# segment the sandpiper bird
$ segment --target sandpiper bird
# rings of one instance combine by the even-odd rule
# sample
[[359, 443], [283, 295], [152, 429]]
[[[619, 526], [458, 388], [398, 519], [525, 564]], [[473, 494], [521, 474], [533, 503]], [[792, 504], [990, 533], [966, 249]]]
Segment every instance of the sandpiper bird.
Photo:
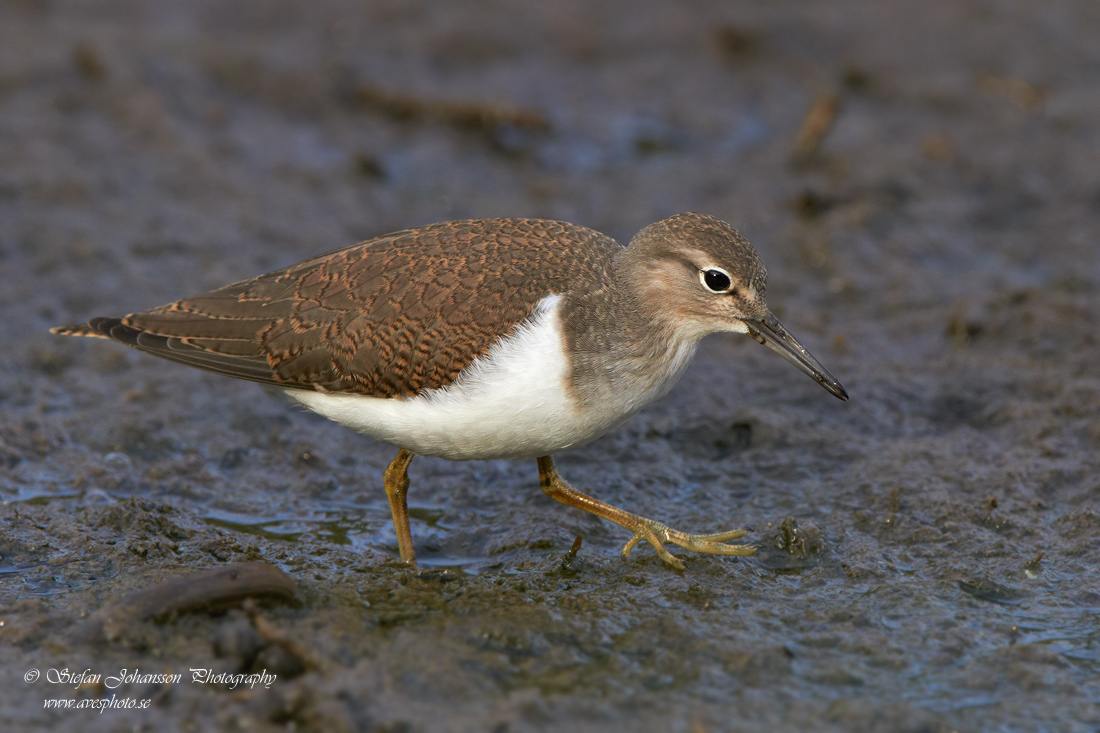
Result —
[[57, 334], [109, 338], [155, 356], [237, 378], [278, 386], [306, 408], [400, 449], [383, 476], [402, 561], [416, 564], [407, 510], [408, 466], [415, 453], [455, 460], [537, 458], [541, 488], [549, 497], [619, 524], [634, 534], [622, 551], [624, 559], [639, 542], [649, 542], [664, 561], [680, 570], [685, 565], [664, 547], [667, 542], [691, 551], [724, 555], [751, 555], [756, 548], [727, 542], [745, 535], [745, 530], [690, 535], [599, 501], [571, 487], [557, 474], [551, 454], [595, 440], [668, 391], [685, 370], [701, 338], [715, 332], [741, 332], [776, 351], [838, 398], [847, 399], [845, 388], [772, 316], [765, 303], [766, 272], [754, 248], [729, 225], [706, 215], [687, 212], [644, 227], [627, 247], [594, 230], [566, 223], [531, 219], [494, 219], [448, 222], [389, 234], [264, 275], [122, 318], [94, 318], [86, 324], [52, 329]]

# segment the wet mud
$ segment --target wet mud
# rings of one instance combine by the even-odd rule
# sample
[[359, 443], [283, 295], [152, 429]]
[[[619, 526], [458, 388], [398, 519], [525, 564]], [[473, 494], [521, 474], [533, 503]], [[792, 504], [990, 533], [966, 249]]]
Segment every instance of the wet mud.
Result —
[[[0, 5], [0, 662], [0, 726], [7, 730], [600, 730], [1097, 730], [1100, 699], [1100, 256], [1100, 8], [1093, 2], [762, 3], [370, 3], [80, 3], [22, 0]], [[48, 327], [148, 308], [392, 230], [463, 217], [538, 216], [578, 222], [625, 240], [649, 222], [689, 209], [728, 219], [756, 245], [769, 269], [769, 305], [851, 392], [844, 404], [746, 337], [709, 338], [677, 389], [607, 437], [556, 457], [563, 476], [601, 499], [692, 533], [746, 527], [759, 553], [747, 559], [678, 554], [688, 569], [675, 573], [644, 544], [620, 560], [625, 531], [543, 497], [534, 461], [453, 463], [417, 457], [410, 468], [412, 527], [422, 573], [401, 567], [380, 477], [395, 451], [293, 407], [280, 394], [159, 361], [112, 344], [50, 336]], [[111, 699], [149, 700], [146, 710], [44, 710], [44, 699]], [[252, 686], [191, 682], [189, 669], [276, 677]], [[184, 676], [183, 682], [105, 681], [123, 671]], [[50, 669], [103, 676], [52, 684]], [[278, 575], [235, 575], [268, 564]]]

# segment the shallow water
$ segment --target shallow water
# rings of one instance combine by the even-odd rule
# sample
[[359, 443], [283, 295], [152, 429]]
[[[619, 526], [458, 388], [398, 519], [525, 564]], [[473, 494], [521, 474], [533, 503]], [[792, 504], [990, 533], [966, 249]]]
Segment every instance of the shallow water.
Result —
[[[0, 726], [9, 729], [277, 728], [395, 730], [1094, 730], [1100, 726], [1100, 492], [1099, 181], [1090, 152], [1100, 148], [1100, 15], [1094, 2], [935, 2], [909, 8], [848, 2], [648, 7], [625, 3], [461, 4], [223, 3], [7, 3], [0, 14], [0, 339], [0, 661], [10, 677], [0, 688]], [[380, 478], [394, 451], [302, 411], [274, 392], [177, 367], [112, 345], [49, 336], [49, 326], [147, 308], [391, 230], [465, 216], [545, 216], [589, 225], [625, 240], [644, 225], [685, 209], [726, 218], [754, 242], [769, 268], [769, 305], [851, 392], [842, 404], [768, 351], [741, 337], [708, 339], [678, 388], [612, 434], [556, 458], [564, 476], [604, 500], [693, 533], [745, 527], [759, 552], [750, 559], [679, 555], [689, 567], [676, 574], [643, 545], [621, 561], [626, 532], [543, 497], [534, 462], [412, 462], [410, 505], [421, 576], [401, 567]], [[274, 563], [298, 582], [297, 601], [135, 623], [96, 645], [71, 634], [88, 616], [162, 580], [248, 560]], [[270, 689], [131, 685], [109, 692], [156, 701], [147, 711], [42, 710], [44, 697], [95, 698], [105, 690], [23, 682], [27, 669], [186, 671], [191, 666], [278, 674]], [[831, 93], [839, 101], [835, 120], [815, 152], [792, 154], [804, 118]]]

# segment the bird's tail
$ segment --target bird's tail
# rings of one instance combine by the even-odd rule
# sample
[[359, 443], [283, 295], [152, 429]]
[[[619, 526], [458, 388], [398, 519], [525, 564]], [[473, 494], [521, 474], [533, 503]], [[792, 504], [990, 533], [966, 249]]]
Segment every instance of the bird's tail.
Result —
[[100, 338], [111, 338], [108, 334], [96, 328], [95, 321], [84, 324], [65, 326], [59, 326], [50, 329], [50, 333], [59, 335]]

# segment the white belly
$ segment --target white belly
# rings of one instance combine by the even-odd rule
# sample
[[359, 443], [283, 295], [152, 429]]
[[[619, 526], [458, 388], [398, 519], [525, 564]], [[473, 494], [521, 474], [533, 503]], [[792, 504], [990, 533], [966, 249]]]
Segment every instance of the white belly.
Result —
[[567, 392], [568, 369], [558, 312], [560, 297], [555, 295], [541, 301], [534, 317], [521, 326], [513, 336], [496, 344], [485, 357], [474, 362], [448, 387], [411, 398], [376, 398], [359, 395], [325, 393], [294, 389], [286, 392], [307, 408], [362, 433], [416, 453], [456, 460], [539, 457], [594, 440], [630, 415], [623, 405], [607, 404], [583, 408]]

